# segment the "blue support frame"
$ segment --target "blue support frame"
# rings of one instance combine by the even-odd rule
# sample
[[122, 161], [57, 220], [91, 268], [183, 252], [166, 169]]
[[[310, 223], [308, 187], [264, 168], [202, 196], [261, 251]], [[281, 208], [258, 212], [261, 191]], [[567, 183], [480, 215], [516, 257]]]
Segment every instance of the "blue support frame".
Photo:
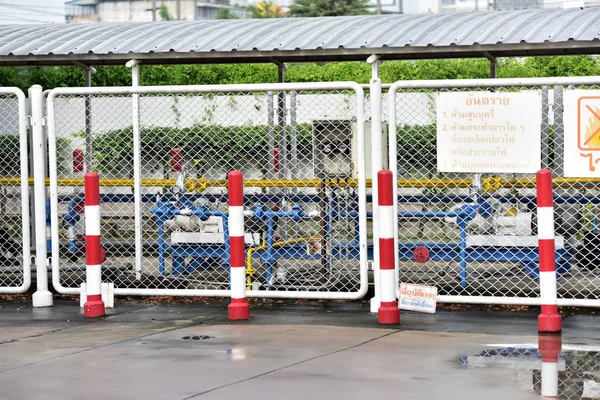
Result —
[[[201, 198], [211, 201], [227, 202], [227, 195], [209, 194], [197, 194], [173, 195], [160, 195], [160, 201], [156, 202], [157, 195], [142, 195], [142, 202], [156, 204], [153, 210], [158, 227], [158, 239], [159, 271], [162, 276], [166, 274], [165, 264], [166, 256], [171, 256], [173, 264], [172, 274], [177, 275], [193, 272], [198, 269], [208, 269], [220, 262], [226, 268], [229, 264], [229, 249], [227, 212], [213, 211], [204, 206], [194, 207], [194, 201]], [[467, 266], [469, 262], [507, 262], [518, 263], [534, 280], [539, 278], [537, 247], [488, 247], [468, 248], [466, 243], [468, 222], [478, 214], [489, 215], [491, 208], [484, 197], [475, 198], [467, 196], [398, 196], [398, 203], [421, 203], [425, 202], [456, 203], [466, 203], [458, 212], [399, 212], [398, 217], [438, 217], [456, 217], [459, 230], [459, 243], [430, 243], [400, 242], [398, 248], [398, 261], [412, 261], [414, 248], [421, 246], [429, 248], [431, 260], [438, 261], [459, 262], [460, 286], [468, 286]], [[181, 215], [184, 208], [205, 221], [210, 215], [223, 217], [224, 244], [170, 244], [165, 239], [164, 223], [176, 215]], [[268, 210], [265, 206], [256, 206], [253, 219], [267, 222], [266, 249], [257, 252], [266, 268], [266, 277], [268, 283], [279, 258], [302, 259], [321, 259], [321, 254], [308, 255], [304, 245], [292, 244], [275, 248], [275, 218], [289, 218], [298, 221], [308, 215], [300, 206], [294, 206], [290, 212]], [[354, 239], [350, 242], [333, 243], [326, 264], [335, 259], [359, 259], [359, 249], [358, 212], [343, 210], [336, 194], [332, 193], [326, 200], [325, 227], [325, 239], [330, 239], [332, 226], [337, 219], [350, 217], [355, 220]], [[245, 196], [246, 203], [275, 203], [285, 196], [288, 201], [299, 203], [318, 203], [323, 200], [317, 195], [273, 194], [255, 194]], [[83, 194], [59, 195], [59, 202], [69, 202], [68, 211], [63, 220], [73, 228], [80, 218], [75, 206], [84, 200]], [[556, 250], [557, 273], [570, 272], [570, 264], [574, 254], [572, 248]], [[560, 197], [555, 198], [555, 204], [600, 204], [600, 198], [586, 196]], [[102, 194], [100, 203], [131, 203], [134, 199], [133, 194]], [[68, 251], [74, 253], [85, 244], [74, 239], [69, 242]], [[521, 203], [535, 206], [535, 196], [526, 196], [519, 199]], [[497, 196], [493, 198], [505, 203], [516, 202], [513, 196]], [[355, 209], [358, 199], [356, 195], [349, 195], [350, 207]], [[369, 258], [372, 259], [373, 246], [369, 246]], [[186, 266], [185, 260], [190, 257], [194, 259]]]

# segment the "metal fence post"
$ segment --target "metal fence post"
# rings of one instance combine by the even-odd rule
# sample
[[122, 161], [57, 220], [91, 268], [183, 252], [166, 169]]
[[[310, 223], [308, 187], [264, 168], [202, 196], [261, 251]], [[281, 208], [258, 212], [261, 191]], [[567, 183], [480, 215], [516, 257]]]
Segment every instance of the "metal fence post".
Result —
[[39, 161], [34, 163], [34, 180], [36, 243], [36, 270], [37, 290], [32, 297], [33, 307], [47, 307], [53, 305], [53, 299], [52, 294], [48, 289], [47, 256], [46, 229], [46, 208], [45, 161], [44, 154], [45, 144], [43, 126], [43, 98], [42, 87], [39, 85], [35, 85], [30, 88], [29, 94], [31, 99], [31, 122], [33, 149], [33, 159]]
[[[366, 60], [372, 67], [372, 77], [370, 81], [371, 125], [371, 147], [372, 205], [378, 204], [378, 194], [377, 175], [383, 166], [382, 158], [381, 115], [382, 100], [381, 99], [382, 86], [379, 77], [379, 59], [377, 55], [372, 55]], [[377, 312], [381, 302], [381, 287], [379, 266], [380, 264], [380, 252], [378, 240], [379, 236], [379, 216], [378, 207], [373, 206], [373, 254], [374, 260], [373, 265], [374, 273], [375, 295], [370, 301], [370, 308], [371, 312]], [[362, 121], [357, 122], [362, 123]]]
[[228, 318], [231, 320], [244, 320], [250, 318], [249, 310], [249, 306], [246, 299], [245, 258], [245, 244], [243, 194], [243, 176], [241, 171], [231, 171], [228, 175], [228, 188], [229, 212], [228, 218], [230, 253], [230, 273], [231, 295], [231, 302], [228, 307]]
[[[142, 226], [143, 222], [142, 217], [142, 205], [141, 166], [141, 149], [140, 126], [140, 95], [135, 92], [132, 96], [132, 118], [133, 144], [134, 190], [134, 208], [135, 230], [135, 261], [136, 279], [141, 279], [143, 268], [143, 255]], [[137, 60], [133, 60], [128, 62], [126, 66], [132, 69], [132, 87], [138, 87], [140, 78], [139, 64]]]
[[563, 116], [564, 112], [563, 95], [563, 85], [556, 85], [554, 88], [554, 103], [553, 107], [554, 115], [554, 124], [553, 139], [554, 147], [553, 172], [556, 177], [563, 177], [564, 171], [564, 160], [562, 154], [555, 150], [558, 149], [563, 149], [564, 143], [564, 127]]
[[176, 185], [179, 184], [180, 179], [182, 179], [183, 175], [183, 164], [182, 153], [180, 148], [172, 148], [170, 151], [171, 173], [171, 179], [173, 179], [177, 182]]
[[[74, 149], [72, 155], [73, 158], [72, 163], [73, 177], [80, 179], [84, 178], [85, 162], [85, 157], [84, 153], [82, 149]], [[75, 217], [74, 220], [69, 222], [68, 234], [68, 238], [69, 242], [75, 245], [77, 241], [76, 224], [78, 220]], [[77, 214], [81, 214], [84, 211], [83, 207], [84, 203], [79, 202], [76, 206], [76, 210]], [[73, 194], [77, 195], [81, 193], [81, 188], [76, 186], [73, 190]], [[51, 239], [51, 232], [50, 237]]]
[[276, 156], [275, 153], [275, 140], [274, 117], [274, 108], [273, 91], [267, 91], [267, 115], [268, 137], [268, 157], [267, 161], [269, 166], [268, 171], [268, 179], [276, 179], [276, 168], [274, 160]]
[[[92, 115], [91, 102], [91, 98], [89, 95], [85, 97], [85, 142], [86, 147], [85, 151], [86, 153], [85, 168], [88, 172], [93, 170], [92, 161], [93, 154], [92, 141]], [[92, 75], [96, 73], [95, 69], [91, 67], [87, 67], [85, 70], [85, 87], [92, 87]]]
[[542, 116], [541, 139], [542, 140], [541, 147], [541, 165], [543, 169], [549, 168], [549, 112], [548, 114], [549, 109], [548, 86], [542, 86]]

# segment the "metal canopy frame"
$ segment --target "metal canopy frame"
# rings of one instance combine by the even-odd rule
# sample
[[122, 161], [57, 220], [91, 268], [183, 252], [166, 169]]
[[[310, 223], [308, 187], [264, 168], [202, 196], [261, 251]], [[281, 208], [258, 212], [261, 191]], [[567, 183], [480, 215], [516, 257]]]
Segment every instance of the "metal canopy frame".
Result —
[[136, 59], [142, 65], [200, 64], [272, 63], [274, 58], [281, 62], [325, 62], [348, 61], [363, 61], [372, 54], [378, 54], [381, 60], [411, 60], [428, 59], [510, 57], [568, 55], [585, 55], [600, 54], [600, 40], [595, 39], [591, 41], [583, 42], [572, 41], [556, 43], [532, 43], [456, 46], [429, 46], [421, 48], [411, 47], [396, 48], [390, 47], [350, 49], [324, 49], [316, 50], [225, 52], [188, 52], [104, 54], [28, 55], [12, 55], [0, 56], [0, 66], [65, 66], [81, 63], [89, 65], [123, 65], [131, 59]]
[[425, 15], [367, 16], [221, 21], [183, 21], [173, 22], [0, 26], [0, 66], [63, 66], [76, 64], [95, 65], [123, 65], [132, 58], [145, 65], [261, 63], [319, 62], [363, 61], [373, 54], [377, 54], [380, 60], [407, 60], [463, 58], [487, 58], [493, 63], [499, 57], [549, 56], [556, 55], [588, 55], [600, 53], [600, 6], [581, 9], [556, 9], [517, 11], [501, 11], [474, 13], [448, 13]]

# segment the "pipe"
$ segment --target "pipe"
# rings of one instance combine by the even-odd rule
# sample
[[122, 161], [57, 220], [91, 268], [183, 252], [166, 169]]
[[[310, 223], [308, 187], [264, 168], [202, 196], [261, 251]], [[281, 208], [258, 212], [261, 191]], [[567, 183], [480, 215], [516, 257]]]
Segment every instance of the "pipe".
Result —
[[[22, 205], [21, 209], [22, 227], [22, 253], [23, 259], [22, 266], [23, 280], [21, 286], [9, 286], [2, 284], [2, 293], [26, 293], [29, 289], [31, 285], [31, 244], [34, 243], [37, 249], [37, 243], [34, 236], [32, 241], [31, 233], [36, 231], [32, 227], [34, 227], [36, 213], [32, 213], [33, 218], [30, 219], [30, 207], [33, 208], [35, 202], [30, 200], [29, 193], [29, 188], [25, 185], [21, 185], [21, 182], [28, 178], [29, 174], [28, 147], [27, 100], [23, 92], [15, 88], [0, 88], [0, 93], [4, 95], [13, 95], [17, 98], [18, 104], [18, 122], [20, 151], [20, 175], [19, 184], [21, 191], [21, 201]], [[34, 162], [33, 167], [37, 167]], [[37, 198], [33, 196], [34, 201]]]
[[[136, 279], [141, 279], [143, 265], [142, 220], [142, 207], [141, 198], [143, 193], [141, 182], [142, 178], [141, 165], [141, 140], [140, 117], [140, 94], [136, 93], [132, 93], [132, 120], [133, 142], [133, 188], [135, 196], [134, 201], [135, 237], [135, 261]], [[140, 68], [138, 60], [133, 59], [126, 63], [126, 68], [131, 68], [132, 80], [132, 87], [136, 88], [140, 86]]]
[[[44, 186], [45, 170], [45, 162], [34, 162], [34, 177], [36, 178], [34, 187], [35, 199], [35, 225], [37, 230], [35, 247], [36, 251], [36, 264], [37, 290], [32, 296], [33, 307], [48, 307], [53, 305], [53, 298], [52, 294], [48, 289], [48, 276], [46, 264], [48, 257], [47, 250], [46, 231], [46, 190]], [[45, 140], [43, 122], [43, 100], [42, 87], [38, 85], [33, 85], [29, 92], [31, 103], [31, 133], [33, 145], [33, 152], [32, 156], [34, 160], [44, 160]], [[55, 150], [50, 147], [49, 152]]]
[[[434, 188], [468, 188], [472, 186], [472, 179], [398, 179], [397, 188], [429, 189]], [[323, 181], [319, 179], [258, 179], [258, 180], [244, 180], [245, 187], [265, 188], [276, 187], [306, 188], [319, 187]], [[535, 179], [531, 178], [518, 179], [492, 178], [482, 178], [482, 186], [483, 192], [493, 192], [500, 189], [513, 188], [522, 188], [531, 189], [535, 188]], [[553, 178], [554, 188], [600, 188], [600, 178]], [[223, 180], [211, 180], [203, 178], [189, 179], [185, 180], [186, 192], [202, 191], [210, 187], [227, 187], [227, 182]], [[171, 187], [176, 185], [177, 181], [173, 179], [142, 179], [140, 184], [144, 187]], [[131, 187], [134, 183], [134, 179], [100, 179], [100, 187]], [[349, 187], [353, 188], [358, 186], [358, 180], [352, 179], [339, 180], [334, 179], [324, 182], [328, 187]], [[75, 178], [59, 178], [56, 185], [62, 187], [83, 186], [83, 179]], [[0, 186], [21, 186], [21, 178], [6, 177], [0, 177]], [[34, 179], [29, 177], [29, 186], [34, 186]], [[366, 186], [371, 188], [371, 179], [366, 179]], [[50, 185], [50, 179], [45, 180], [46, 187]]]
[[[249, 248], [247, 253], [246, 268], [246, 274], [250, 276], [248, 276], [247, 285], [251, 285], [251, 275], [255, 272], [252, 266], [252, 254], [257, 251], [266, 250], [267, 248], [267, 242], [262, 242], [264, 243], [260, 246]], [[298, 238], [273, 243], [272, 247], [275, 248], [283, 246], [289, 244], [303, 243], [312, 240], [318, 240], [321, 238], [318, 236], [314, 237]]]
[[[370, 135], [371, 139], [371, 176], [375, 178], [379, 171], [383, 169], [382, 138], [382, 91], [381, 80], [379, 77], [379, 57], [374, 54], [367, 59], [367, 63], [371, 64], [372, 76], [370, 82], [371, 129]], [[381, 299], [380, 280], [380, 274], [379, 224], [378, 207], [373, 207], [372, 231], [374, 247], [373, 251], [375, 292], [373, 297], [370, 301], [370, 312], [376, 312], [379, 308]], [[372, 190], [373, 204], [378, 204], [378, 194], [377, 179], [372, 179]], [[357, 124], [363, 124], [363, 120], [357, 120]]]

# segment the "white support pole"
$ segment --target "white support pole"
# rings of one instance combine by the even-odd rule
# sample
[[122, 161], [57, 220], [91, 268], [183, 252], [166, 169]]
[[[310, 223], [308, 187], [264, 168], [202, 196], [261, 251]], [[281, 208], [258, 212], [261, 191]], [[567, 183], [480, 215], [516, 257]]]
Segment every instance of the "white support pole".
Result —
[[[132, 96], [132, 120], [133, 140], [134, 174], [134, 210], [135, 232], [135, 261], [136, 279], [140, 281], [143, 269], [142, 265], [143, 261], [142, 252], [143, 248], [142, 237], [142, 205], [141, 166], [140, 120], [139, 95], [134, 93]], [[139, 87], [139, 62], [136, 60], [131, 60], [125, 65], [132, 70], [132, 87]]]
[[374, 260], [373, 264], [375, 293], [374, 297], [370, 299], [370, 311], [373, 313], [377, 312], [380, 306], [381, 300], [380, 266], [379, 251], [379, 213], [377, 205], [378, 203], [378, 193], [377, 174], [383, 168], [382, 155], [382, 124], [381, 120], [382, 110], [381, 98], [382, 86], [379, 77], [379, 56], [373, 55], [366, 60], [372, 67], [372, 77], [370, 81], [371, 126], [371, 179], [372, 183], [373, 227], [373, 236]]
[[[89, 172], [93, 170], [92, 163], [93, 152], [92, 145], [92, 117], [91, 100], [91, 96], [87, 95], [89, 96], [85, 96], [85, 139], [86, 143], [85, 148], [85, 171]], [[85, 87], [92, 87], [92, 75], [96, 73], [95, 69], [91, 67], [85, 67]]]
[[31, 125], [33, 148], [33, 159], [39, 161], [33, 163], [34, 169], [35, 224], [36, 230], [36, 272], [37, 290], [32, 297], [33, 307], [48, 307], [53, 305], [53, 299], [52, 294], [48, 289], [47, 256], [46, 229], [46, 204], [45, 169], [44, 155], [45, 143], [43, 124], [43, 94], [41, 85], [35, 85], [30, 88], [29, 93], [31, 101]]

